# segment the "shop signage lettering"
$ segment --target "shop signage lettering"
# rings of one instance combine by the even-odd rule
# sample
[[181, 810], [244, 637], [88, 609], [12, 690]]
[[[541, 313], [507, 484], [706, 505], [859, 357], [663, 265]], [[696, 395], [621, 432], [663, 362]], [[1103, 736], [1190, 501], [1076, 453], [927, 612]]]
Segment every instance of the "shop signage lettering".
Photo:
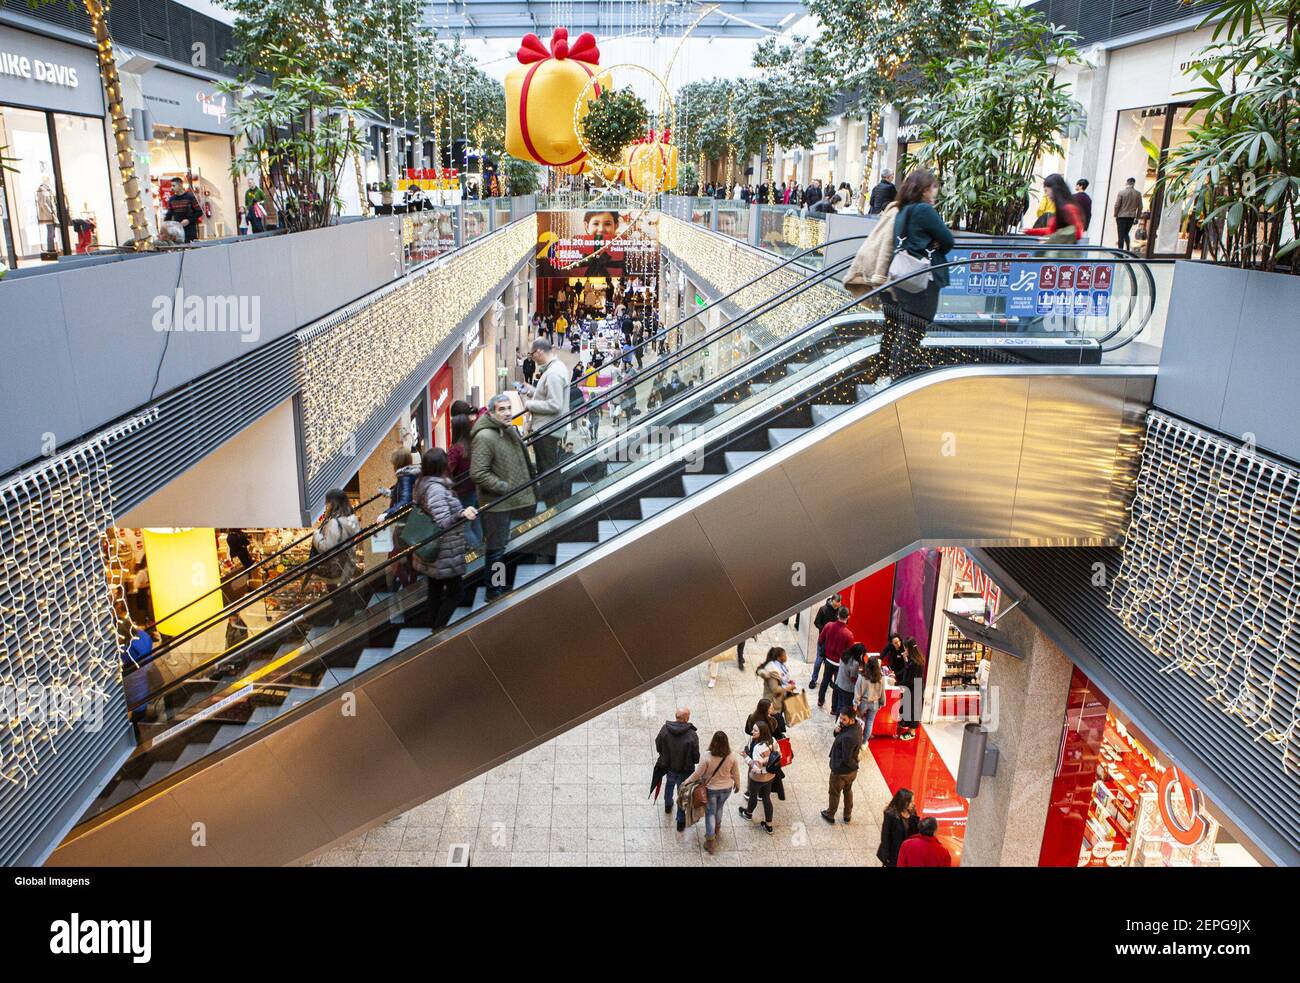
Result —
[[[1186, 846], [1196, 846], [1205, 838], [1210, 828], [1203, 816], [1204, 799], [1199, 787], [1186, 775], [1172, 765], [1161, 774], [1158, 789], [1158, 803], [1162, 819], [1171, 836], [1178, 842]], [[1175, 808], [1174, 791], [1176, 786], [1180, 790], [1184, 808], [1181, 816]]]
[[1000, 604], [1000, 589], [984, 571], [973, 560], [968, 552], [962, 547], [939, 547], [940, 552], [948, 555], [953, 562], [958, 578], [966, 583], [971, 584], [973, 589], [981, 595], [989, 605], [991, 610], [996, 612]]
[[222, 95], [211, 95], [201, 91], [196, 93], [196, 98], [200, 105], [204, 115], [215, 117], [219, 122], [223, 122], [228, 111], [226, 97]]
[[76, 69], [67, 65], [30, 58], [10, 52], [0, 51], [0, 74], [76, 89], [79, 83]]

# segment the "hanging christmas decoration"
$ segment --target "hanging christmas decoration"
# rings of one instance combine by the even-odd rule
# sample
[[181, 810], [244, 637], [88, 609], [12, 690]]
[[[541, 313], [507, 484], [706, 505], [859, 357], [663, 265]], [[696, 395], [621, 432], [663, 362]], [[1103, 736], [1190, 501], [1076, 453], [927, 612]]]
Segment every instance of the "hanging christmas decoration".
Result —
[[576, 131], [574, 105], [581, 102], [580, 118], [590, 98], [601, 91], [598, 83], [588, 95], [588, 82], [594, 78], [592, 68], [599, 65], [599, 53], [593, 34], [583, 33], [570, 45], [567, 28], [557, 27], [553, 33], [549, 50], [536, 34], [525, 34], [517, 54], [520, 65], [510, 71], [505, 78], [507, 121], [506, 152], [517, 158], [552, 167], [567, 167], [581, 162], [586, 155]]
[[634, 190], [649, 193], [670, 190], [678, 185], [678, 148], [671, 143], [671, 134], [668, 130], [658, 135], [652, 130], [647, 138], [643, 138], [627, 148], [625, 156], [625, 180]]

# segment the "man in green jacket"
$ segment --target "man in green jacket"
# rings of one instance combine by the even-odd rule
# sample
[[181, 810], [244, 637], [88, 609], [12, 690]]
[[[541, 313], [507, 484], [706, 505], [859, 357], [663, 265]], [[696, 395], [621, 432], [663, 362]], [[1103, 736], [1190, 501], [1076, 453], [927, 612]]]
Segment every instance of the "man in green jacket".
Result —
[[477, 422], [471, 432], [471, 452], [470, 475], [478, 489], [481, 519], [484, 526], [486, 595], [489, 600], [500, 596], [512, 587], [513, 572], [508, 570], [503, 560], [506, 546], [512, 526], [534, 514], [536, 499], [533, 487], [520, 488], [531, 480], [526, 448], [518, 431], [513, 425], [510, 398], [504, 393], [489, 399], [488, 410]]

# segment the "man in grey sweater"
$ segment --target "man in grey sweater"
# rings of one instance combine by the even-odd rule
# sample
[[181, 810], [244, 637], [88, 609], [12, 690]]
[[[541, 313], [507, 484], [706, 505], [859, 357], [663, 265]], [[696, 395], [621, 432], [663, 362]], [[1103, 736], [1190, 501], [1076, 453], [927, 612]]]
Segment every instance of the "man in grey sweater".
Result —
[[[524, 404], [532, 419], [531, 429], [534, 434], [539, 434], [568, 411], [569, 405], [568, 391], [569, 379], [568, 371], [548, 340], [539, 337], [532, 342], [529, 353], [538, 370], [535, 386], [519, 385], [520, 390], [527, 395]], [[534, 437], [532, 444], [539, 476], [555, 467], [559, 460], [563, 434], [558, 431]], [[560, 485], [552, 479], [541, 483], [541, 496], [549, 505], [554, 504]]]

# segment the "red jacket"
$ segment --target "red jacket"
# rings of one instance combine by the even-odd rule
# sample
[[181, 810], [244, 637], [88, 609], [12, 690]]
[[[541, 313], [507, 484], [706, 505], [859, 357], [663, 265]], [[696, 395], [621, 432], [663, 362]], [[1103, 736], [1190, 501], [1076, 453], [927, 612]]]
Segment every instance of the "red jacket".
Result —
[[900, 849], [897, 863], [897, 867], [952, 867], [951, 857], [947, 849], [934, 837], [921, 834], [916, 834], [905, 840]]
[[1059, 216], [1054, 212], [1048, 224], [1042, 227], [1024, 229], [1024, 234], [1035, 235], [1049, 235], [1057, 231], [1058, 227], [1073, 226], [1075, 231], [1075, 241], [1078, 242], [1082, 237], [1086, 226], [1082, 213], [1076, 205], [1070, 204], [1065, 206], [1066, 215], [1064, 223], [1058, 223]]
[[854, 643], [854, 636], [846, 624], [837, 620], [826, 624], [820, 632], [818, 641], [822, 646], [824, 656], [826, 660], [838, 666], [844, 651]]

